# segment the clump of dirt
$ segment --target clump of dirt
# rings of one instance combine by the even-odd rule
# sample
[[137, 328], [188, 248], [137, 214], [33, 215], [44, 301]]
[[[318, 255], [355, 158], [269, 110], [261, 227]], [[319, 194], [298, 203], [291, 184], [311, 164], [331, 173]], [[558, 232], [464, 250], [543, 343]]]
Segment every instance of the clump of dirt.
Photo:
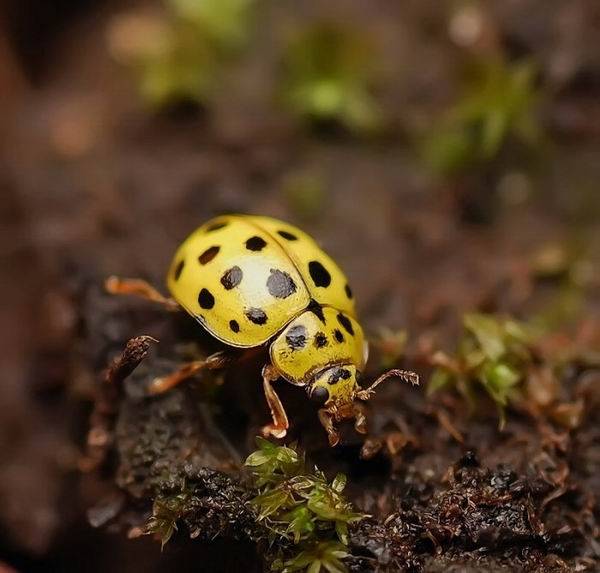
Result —
[[[568, 503], [561, 507], [559, 519], [547, 517], [547, 504], [557, 485], [546, 480], [541, 475], [529, 476], [518, 475], [508, 468], [489, 469], [479, 467], [475, 454], [469, 451], [448, 473], [444, 484], [435, 490], [430, 489], [420, 496], [408, 496], [399, 500], [393, 512], [382, 521], [362, 521], [352, 533], [351, 545], [353, 556], [363, 556], [365, 560], [355, 559], [354, 566], [357, 571], [365, 567], [391, 570], [428, 571], [456, 567], [487, 568], [494, 564], [491, 570], [514, 567], [513, 570], [552, 571], [551, 562], [574, 563], [571, 558], [579, 555], [585, 543], [585, 533], [572, 523], [583, 523], [585, 508], [579, 508], [578, 513]], [[550, 554], [554, 556], [550, 559], [543, 559]], [[582, 567], [586, 560], [581, 558]]]

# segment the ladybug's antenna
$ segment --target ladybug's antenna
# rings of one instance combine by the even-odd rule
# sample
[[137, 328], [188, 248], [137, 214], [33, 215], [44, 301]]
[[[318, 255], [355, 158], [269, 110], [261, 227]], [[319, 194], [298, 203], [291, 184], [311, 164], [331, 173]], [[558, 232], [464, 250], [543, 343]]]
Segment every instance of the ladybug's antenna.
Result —
[[393, 369], [384, 373], [375, 380], [368, 388], [359, 391], [355, 394], [358, 399], [366, 401], [370, 399], [374, 393], [375, 388], [385, 380], [392, 377], [399, 377], [402, 381], [411, 383], [413, 385], [419, 385], [419, 376], [415, 372], [397, 369]]

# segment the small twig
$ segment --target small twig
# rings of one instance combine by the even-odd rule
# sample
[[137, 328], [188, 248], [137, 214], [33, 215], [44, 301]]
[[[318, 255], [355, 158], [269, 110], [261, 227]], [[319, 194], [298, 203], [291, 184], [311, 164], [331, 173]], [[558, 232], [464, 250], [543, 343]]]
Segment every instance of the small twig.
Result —
[[106, 382], [120, 389], [124, 380], [129, 376], [147, 355], [149, 351], [151, 343], [157, 343], [159, 341], [150, 336], [141, 336], [130, 339], [127, 343], [121, 355], [114, 359], [111, 365], [106, 372], [105, 377]]

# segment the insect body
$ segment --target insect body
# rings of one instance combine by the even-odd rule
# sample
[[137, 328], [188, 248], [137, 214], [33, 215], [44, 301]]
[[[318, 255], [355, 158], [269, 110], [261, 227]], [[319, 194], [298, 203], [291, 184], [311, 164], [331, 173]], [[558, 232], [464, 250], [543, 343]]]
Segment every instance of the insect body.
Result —
[[[413, 373], [393, 370], [383, 375], [368, 389], [360, 389], [357, 380], [364, 368], [368, 353], [368, 346], [356, 317], [353, 295], [346, 278], [335, 262], [306, 233], [284, 222], [261, 216], [231, 215], [213, 219], [192, 233], [177, 250], [166, 281], [175, 302], [188, 312], [212, 335], [230, 347], [246, 349], [268, 346], [270, 362], [263, 369], [264, 390], [274, 421], [262, 430], [267, 436], [284, 437], [288, 427], [287, 415], [271, 384], [280, 377], [307, 390], [308, 396], [320, 404], [319, 418], [327, 431], [331, 446], [340, 440], [333, 424], [343, 418], [356, 417], [356, 430], [365, 432], [365, 418], [355, 399], [368, 400], [375, 386], [388, 376], [397, 375], [415, 383], [417, 379]], [[203, 368], [224, 367], [231, 359], [221, 352], [206, 360], [192, 363], [171, 376], [155, 381], [155, 391], [163, 391]], [[143, 281], [121, 281], [112, 277], [106, 285], [113, 292], [132, 292], [172, 304]]]

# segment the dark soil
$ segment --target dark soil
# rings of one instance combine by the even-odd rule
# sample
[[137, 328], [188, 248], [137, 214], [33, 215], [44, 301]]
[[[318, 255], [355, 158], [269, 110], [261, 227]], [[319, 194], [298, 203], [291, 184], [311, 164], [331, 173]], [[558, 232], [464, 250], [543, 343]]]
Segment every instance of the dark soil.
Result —
[[[311, 21], [322, 12], [347, 23], [362, 24], [386, 45], [393, 80], [382, 96], [391, 113], [392, 134], [365, 142], [340, 130], [306, 129], [273, 105], [268, 95], [275, 68], [267, 40], [257, 41], [248, 56], [251, 73], [239, 71], [240, 92], [223, 94], [212, 110], [157, 114], [143, 108], [129, 74], [112, 61], [106, 50], [106, 26], [115, 16], [144, 2], [60, 0], [51, 11], [44, 2], [10, 0], [0, 8], [0, 133], [0, 261], [2, 388], [0, 410], [0, 571], [262, 571], [269, 548], [247, 501], [252, 494], [241, 466], [268, 414], [260, 386], [260, 362], [191, 381], [162, 396], [149, 398], [145, 391], [150, 380], [193, 355], [218, 348], [191, 318], [140, 301], [105, 295], [102, 281], [111, 274], [146, 278], [161, 288], [176, 244], [206, 219], [225, 212], [263, 213], [289, 220], [314, 235], [348, 272], [367, 333], [376, 341], [382, 328], [408, 328], [409, 344], [400, 365], [428, 378], [432, 351], [456, 347], [462, 313], [475, 310], [527, 317], [556, 310], [561, 316], [548, 343], [559, 354], [568, 351], [559, 400], [584, 402], [582, 419], [569, 429], [525, 406], [508, 409], [506, 429], [499, 431], [496, 408], [483, 397], [473, 415], [453, 392], [427, 399], [424, 389], [388, 382], [370, 403], [368, 440], [343, 426], [341, 445], [332, 450], [304, 392], [283, 383], [280, 391], [291, 421], [289, 436], [328, 475], [348, 474], [347, 496], [370, 517], [350, 530], [350, 571], [600, 571], [599, 523], [600, 467], [600, 370], [586, 358], [600, 347], [600, 205], [597, 187], [600, 180], [600, 17], [595, 0], [564, 3], [541, 0], [486, 3], [491, 23], [509, 57], [534, 56], [547, 94], [542, 120], [549, 140], [532, 159], [506, 152], [490, 166], [442, 185], [417, 160], [409, 138], [415, 122], [453, 100], [464, 54], [447, 39], [446, 14], [435, 1], [357, 3], [351, 10], [335, 1], [326, 10], [313, 1], [298, 15], [290, 4], [266, 5], [263, 18], [276, 29], [292, 16]], [[140, 532], [156, 498], [188, 491], [178, 530], [166, 547]], [[285, 189], [292, 176], [317, 175], [325, 189], [316, 209], [305, 212]], [[576, 253], [578, 265], [541, 270], [534, 262], [557, 247]], [[509, 176], [521, 177], [530, 191], [525, 201], [512, 203], [502, 194]], [[565, 304], [574, 267], [587, 277], [572, 306]], [[381, 372], [382, 348], [375, 343], [367, 377]]]

